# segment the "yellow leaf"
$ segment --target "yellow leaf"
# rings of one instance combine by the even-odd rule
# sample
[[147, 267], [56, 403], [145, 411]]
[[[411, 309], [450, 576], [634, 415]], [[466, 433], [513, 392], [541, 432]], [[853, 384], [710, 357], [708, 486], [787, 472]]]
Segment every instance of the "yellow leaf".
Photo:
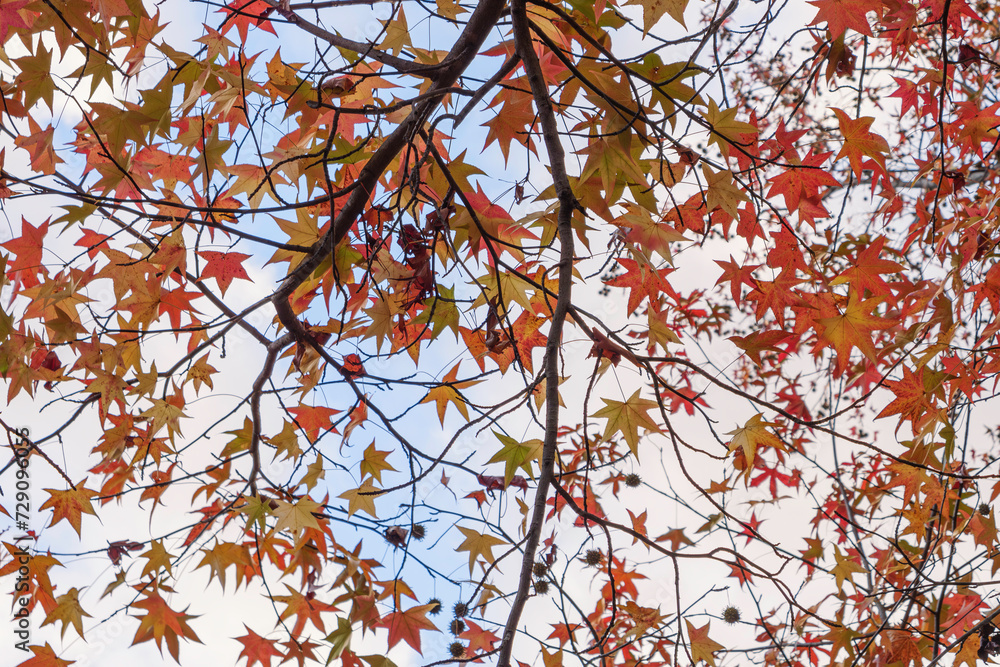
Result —
[[305, 484], [310, 491], [315, 487], [319, 480], [325, 478], [325, 470], [321, 454], [317, 453], [316, 460], [307, 466], [307, 472], [303, 477], [299, 484]]
[[469, 415], [465, 400], [457, 390], [478, 384], [480, 380], [457, 381], [457, 375], [460, 363], [454, 366], [442, 380], [440, 384], [429, 390], [427, 395], [420, 403], [425, 403], [433, 401], [437, 404], [437, 411], [442, 427], [444, 423], [444, 416], [448, 404], [452, 402], [465, 419], [469, 420]]
[[279, 518], [274, 529], [278, 531], [288, 529], [295, 534], [306, 528], [317, 528], [321, 527], [312, 513], [321, 509], [321, 505], [307, 496], [302, 496], [294, 504], [280, 500], [275, 500], [278, 506], [273, 513]]
[[703, 661], [710, 665], [715, 666], [714, 652], [723, 649], [724, 647], [708, 637], [710, 622], [701, 628], [697, 628], [689, 621], [685, 619], [687, 627], [689, 639], [689, 647], [691, 658], [694, 664]]
[[392, 452], [376, 450], [374, 441], [365, 449], [360, 466], [362, 477], [370, 476], [381, 484], [381, 475], [383, 471], [397, 471], [394, 467], [386, 462], [386, 458]]
[[647, 35], [652, 27], [661, 19], [664, 14], [668, 14], [685, 28], [684, 13], [689, 0], [629, 0], [625, 5], [640, 5], [643, 9], [643, 37]]
[[703, 173], [707, 182], [706, 202], [709, 212], [718, 206], [735, 220], [739, 217], [738, 208], [740, 202], [748, 201], [747, 195], [734, 184], [733, 174], [729, 171], [714, 172], [708, 167], [703, 165]]
[[733, 436], [729, 444], [729, 451], [732, 452], [739, 448], [743, 450], [746, 461], [745, 473], [749, 478], [749, 471], [753, 468], [756, 452], [759, 447], [772, 447], [785, 451], [785, 444], [776, 436], [767, 430], [767, 426], [774, 426], [778, 424], [762, 421], [762, 414], [760, 412], [745, 423], [745, 426], [726, 433]]
[[481, 534], [473, 530], [458, 526], [458, 530], [462, 532], [465, 537], [463, 543], [457, 547], [456, 551], [465, 551], [469, 552], [469, 560], [470, 574], [473, 572], [475, 563], [478, 557], [481, 556], [489, 563], [493, 563], [495, 559], [492, 552], [493, 547], [506, 544], [504, 540], [495, 537], [491, 535]]
[[720, 110], [714, 101], [710, 99], [708, 110], [701, 113], [705, 120], [710, 125], [712, 132], [708, 143], [716, 143], [723, 155], [728, 157], [730, 145], [746, 143], [741, 140], [740, 135], [745, 134], [756, 134], [759, 129], [748, 123], [735, 120], [737, 108]]
[[638, 458], [638, 430], [640, 426], [650, 431], [659, 431], [657, 423], [648, 414], [648, 410], [659, 407], [655, 401], [638, 397], [641, 390], [637, 390], [625, 402], [603, 399], [605, 407], [595, 412], [593, 416], [607, 419], [607, 424], [603, 436], [605, 440], [617, 432], [621, 432], [634, 455]]
[[167, 552], [164, 547], [161, 540], [151, 542], [149, 551], [141, 554], [141, 557], [146, 558], [147, 562], [140, 576], [144, 577], [148, 574], [156, 575], [162, 568], [167, 573], [172, 575], [172, 555]]
[[55, 598], [57, 606], [47, 614], [42, 626], [58, 621], [62, 622], [60, 637], [63, 638], [68, 625], [72, 624], [81, 638], [83, 637], [82, 616], [92, 616], [83, 610], [78, 601], [78, 588], [70, 588], [66, 593]]
[[376, 493], [380, 490], [372, 484], [371, 479], [364, 481], [359, 488], [343, 492], [338, 497], [348, 500], [348, 513], [350, 517], [359, 510], [364, 512], [377, 519], [375, 504]]

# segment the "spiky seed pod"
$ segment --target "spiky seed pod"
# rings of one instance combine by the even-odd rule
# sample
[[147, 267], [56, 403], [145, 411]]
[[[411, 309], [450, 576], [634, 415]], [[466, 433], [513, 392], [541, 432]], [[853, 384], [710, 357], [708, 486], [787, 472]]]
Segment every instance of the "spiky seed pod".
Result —
[[730, 625], [734, 625], [741, 621], [741, 613], [739, 609], [732, 605], [730, 605], [725, 607], [722, 613], [722, 617], [725, 622]]
[[585, 563], [589, 566], [594, 567], [600, 565], [603, 560], [603, 556], [600, 550], [595, 549], [591, 549], [586, 551], [584, 558]]
[[535, 592], [540, 595], [546, 595], [549, 590], [549, 584], [548, 580], [542, 579], [538, 579], [534, 583]]
[[624, 482], [627, 487], [634, 488], [639, 487], [642, 481], [640, 475], [633, 473], [625, 475]]
[[431, 607], [428, 612], [428, 613], [432, 615], [436, 615], [440, 613], [443, 607], [441, 600], [437, 598], [433, 598], [428, 601], [428, 603]]
[[546, 575], [548, 571], [548, 567], [544, 563], [536, 562], [533, 566], [532, 570], [535, 577], [542, 577]]
[[449, 629], [452, 634], [456, 636], [464, 632], [465, 628], [465, 624], [462, 620], [458, 619], [454, 619], [449, 625]]
[[462, 602], [456, 602], [453, 608], [453, 611], [456, 618], [462, 618], [468, 615], [468, 607], [466, 603]]
[[465, 646], [460, 642], [451, 642], [448, 649], [450, 654], [453, 658], [460, 658], [464, 656], [465, 650]]
[[421, 524], [414, 524], [411, 530], [411, 534], [412, 538], [418, 541], [423, 540], [426, 534], [425, 527]]
[[989, 516], [991, 511], [990, 505], [983, 503], [978, 508], [978, 512], [983, 516]]

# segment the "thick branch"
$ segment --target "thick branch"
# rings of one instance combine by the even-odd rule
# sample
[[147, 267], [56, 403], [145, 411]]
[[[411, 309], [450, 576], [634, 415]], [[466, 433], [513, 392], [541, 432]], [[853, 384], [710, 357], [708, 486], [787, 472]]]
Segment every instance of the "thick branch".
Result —
[[512, 0], [511, 8], [516, 50], [522, 59], [535, 103], [548, 155], [554, 185], [559, 201], [557, 229], [560, 246], [557, 301], [551, 320], [545, 352], [546, 403], [545, 432], [541, 459], [539, 480], [535, 495], [531, 521], [527, 531], [518, 588], [504, 629], [497, 667], [509, 667], [515, 634], [530, 590], [533, 565], [541, 534], [557, 451], [557, 434], [559, 425], [558, 364], [564, 323], [570, 308], [574, 249], [571, 220], [574, 210], [578, 205], [570, 185], [565, 166], [565, 157], [548, 91], [532, 41], [525, 0]]

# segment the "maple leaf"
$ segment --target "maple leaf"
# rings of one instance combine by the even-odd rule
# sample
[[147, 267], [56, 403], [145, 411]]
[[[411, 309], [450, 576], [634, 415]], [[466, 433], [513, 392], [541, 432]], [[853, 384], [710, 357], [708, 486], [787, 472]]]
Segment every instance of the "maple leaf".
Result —
[[505, 463], [504, 487], [510, 486], [516, 470], [519, 468], [525, 471], [529, 478], [534, 479], [532, 468], [532, 461], [537, 461], [541, 456], [543, 441], [536, 439], [529, 440], [522, 443], [494, 430], [494, 434], [503, 444], [503, 448], [491, 458], [487, 463], [497, 463], [501, 462]]
[[844, 144], [835, 159], [839, 160], [843, 157], [847, 156], [856, 178], [860, 179], [863, 167], [862, 162], [862, 155], [871, 158], [880, 169], [882, 174], [886, 172], [885, 153], [889, 153], [889, 146], [885, 139], [869, 130], [870, 126], [875, 121], [874, 117], [867, 116], [852, 120], [842, 109], [835, 108], [831, 109], [837, 117], [840, 124], [841, 133], [844, 138]]
[[0, 0], [0, 43], [6, 43], [8, 34], [12, 30], [30, 29], [35, 18], [39, 14], [24, 9], [29, 4], [28, 0]]
[[179, 662], [179, 641], [181, 637], [189, 641], [202, 642], [187, 622], [196, 616], [172, 610], [160, 595], [157, 587], [144, 590], [142, 599], [131, 605], [146, 611], [146, 615], [139, 617], [140, 625], [133, 639], [133, 645], [154, 639], [162, 654], [162, 644], [165, 639], [170, 654], [175, 662]]
[[674, 528], [654, 539], [658, 542], [662, 541], [669, 542], [672, 551], [676, 551], [684, 544], [690, 545], [694, 543], [684, 535], [683, 529]]
[[874, 36], [866, 16], [870, 12], [874, 12], [881, 18], [884, 5], [882, 0], [810, 0], [809, 4], [818, 7], [818, 12], [809, 25], [814, 25], [826, 21], [831, 35], [834, 40], [843, 35], [848, 27], [869, 37]]
[[372, 484], [371, 479], [366, 479], [359, 488], [348, 490], [337, 496], [348, 500], [348, 515], [351, 516], [359, 510], [364, 512], [377, 519], [375, 500], [380, 490]]
[[924, 416], [932, 407], [926, 387], [925, 373], [927, 367], [921, 366], [917, 374], [906, 365], [902, 365], [902, 376], [900, 380], [887, 380], [884, 385], [892, 391], [895, 397], [876, 417], [876, 419], [887, 417], [896, 414], [900, 415], [900, 424], [906, 420], [912, 421], [915, 427], [918, 420]]
[[643, 36], [648, 35], [650, 29], [660, 21], [664, 14], [668, 14], [672, 18], [686, 28], [684, 13], [689, 0], [628, 0], [625, 5], [640, 5], [643, 9]]
[[289, 595], [273, 595], [273, 601], [284, 604], [285, 608], [280, 615], [279, 621], [283, 621], [295, 615], [296, 621], [291, 632], [292, 636], [298, 637], [304, 628], [307, 621], [311, 622], [320, 631], [325, 632], [325, 626], [320, 613], [337, 611], [335, 607], [319, 600], [311, 593], [307, 595], [285, 583]]
[[322, 510], [322, 505], [314, 501], [307, 496], [303, 496], [294, 503], [278, 500], [273, 501], [278, 505], [272, 512], [279, 518], [274, 529], [278, 531], [287, 530], [297, 534], [307, 528], [320, 528], [314, 513]]
[[453, 404], [467, 421], [469, 418], [469, 414], [465, 399], [460, 394], [459, 390], [478, 384], [482, 380], [473, 380], [457, 381], [457, 374], [461, 364], [457, 363], [438, 384], [430, 389], [420, 403], [435, 402], [437, 406], [437, 412], [442, 428], [444, 424], [444, 416], [449, 403]]
[[433, 603], [411, 607], [405, 611], [398, 610], [385, 615], [376, 625], [388, 628], [388, 644], [389, 650], [400, 642], [404, 641], [422, 656], [420, 631], [438, 631], [436, 627], [426, 616], [434, 607]]
[[388, 451], [380, 451], [375, 448], [375, 443], [374, 441], [364, 450], [363, 459], [360, 464], [360, 469], [363, 477], [370, 476], [379, 483], [382, 483], [381, 476], [382, 472], [387, 471], [395, 472], [396, 470], [391, 464], [386, 463], [386, 458], [392, 452]]
[[593, 417], [600, 417], [608, 420], [602, 437], [606, 440], [616, 432], [622, 433], [633, 454], [638, 458], [638, 430], [640, 426], [649, 431], [658, 432], [660, 428], [647, 412], [651, 409], [658, 408], [658, 404], [654, 401], [638, 397], [642, 390], [636, 390], [625, 402], [603, 399], [605, 407], [593, 413]]
[[732, 108], [720, 110], [714, 101], [710, 99], [708, 109], [701, 112], [711, 131], [709, 144], [716, 144], [724, 156], [728, 157], [731, 145], [741, 146], [747, 142], [742, 140], [742, 135], [758, 133], [758, 129], [752, 124], [736, 120], [737, 108]]
[[903, 270], [902, 265], [894, 261], [880, 258], [886, 240], [885, 236], [880, 236], [864, 246], [850, 266], [834, 279], [831, 284], [836, 285], [848, 282], [860, 297], [865, 295], [866, 289], [873, 296], [884, 296], [891, 297], [891, 292], [887, 283], [881, 278], [879, 274], [897, 273]]
[[244, 645], [239, 657], [247, 658], [247, 667], [252, 667], [252, 665], [259, 663], [265, 667], [270, 667], [272, 657], [284, 658], [284, 654], [275, 648], [276, 641], [267, 639], [258, 635], [250, 629], [244, 624], [247, 634], [235, 639]]
[[47, 219], [36, 227], [22, 217], [21, 226], [21, 236], [7, 241], [1, 244], [5, 248], [13, 253], [14, 257], [8, 264], [7, 273], [12, 279], [23, 287], [28, 288], [39, 284], [38, 275], [44, 271], [42, 260], [44, 239], [48, 230], [49, 220]]
[[835, 581], [839, 592], [843, 590], [843, 585], [845, 581], [851, 580], [853, 573], [865, 573], [865, 568], [858, 564], [854, 558], [850, 558], [845, 556], [835, 544], [834, 553], [836, 564], [830, 571], [835, 575]]
[[629, 295], [627, 309], [629, 314], [633, 314], [642, 301], [647, 298], [656, 299], [660, 293], [665, 293], [675, 299], [680, 298], [665, 278], [675, 269], [667, 268], [657, 270], [648, 264], [625, 258], [618, 258], [618, 264], [627, 271], [623, 274], [604, 281], [607, 285], [629, 289]]
[[29, 152], [32, 169], [44, 174], [54, 174], [57, 165], [63, 163], [63, 159], [56, 154], [53, 142], [55, 129], [51, 124], [43, 131], [35, 122], [33, 118], [29, 116], [29, 134], [15, 137], [15, 145]]
[[670, 243], [688, 240], [682, 233], [669, 225], [654, 221], [648, 211], [626, 201], [623, 205], [626, 211], [611, 222], [624, 232], [624, 239], [636, 245], [636, 251], [648, 262], [652, 252], [656, 252], [668, 262], [672, 261]]
[[777, 345], [795, 336], [787, 332], [778, 330], [767, 330], [765, 331], [757, 331], [747, 336], [730, 336], [728, 339], [745, 352], [754, 362], [758, 366], [763, 366], [760, 355], [763, 350], [772, 350], [778, 352], [784, 352]]
[[486, 562], [492, 564], [495, 560], [491, 550], [496, 546], [508, 544], [503, 540], [488, 534], [482, 534], [472, 529], [469, 529], [461, 526], [457, 526], [458, 530], [465, 536], [465, 540], [456, 549], [456, 551], [467, 551], [469, 554], [469, 562], [470, 574], [473, 572], [475, 563], [481, 555]]
[[90, 501], [97, 493], [85, 487], [83, 480], [67, 490], [43, 489], [51, 495], [40, 507], [40, 509], [52, 508], [53, 512], [52, 525], [66, 519], [81, 537], [81, 519], [83, 513], [97, 516]]
[[34, 655], [20, 664], [19, 667], [66, 667], [77, 662], [72, 660], [65, 660], [58, 657], [47, 641], [44, 647], [33, 645], [28, 647]]
[[59, 621], [63, 624], [60, 631], [60, 637], [63, 638], [67, 627], [72, 624], [80, 637], [84, 637], [82, 622], [82, 616], [92, 616], [83, 610], [78, 599], [78, 588], [70, 588], [65, 594], [55, 597], [56, 607], [47, 614], [42, 626]]
[[816, 324], [820, 332], [820, 341], [816, 344], [819, 348], [825, 342], [833, 346], [837, 353], [837, 374], [843, 373], [848, 366], [851, 351], [856, 347], [871, 361], [876, 361], [877, 355], [871, 336], [873, 332], [890, 328], [896, 324], [892, 320], [872, 315], [873, 311], [883, 299], [878, 297], [862, 301], [856, 293], [851, 293], [847, 306], [842, 313], [829, 317], [817, 318]]
[[311, 406], [301, 405], [297, 407], [288, 408], [288, 412], [291, 413], [296, 423], [305, 433], [310, 442], [314, 442], [318, 439], [320, 430], [327, 432], [338, 433], [337, 429], [331, 423], [331, 417], [342, 411], [324, 406]]
[[200, 280], [214, 278], [219, 286], [220, 294], [224, 296], [228, 288], [234, 279], [251, 280], [241, 264], [252, 256], [236, 252], [225, 253], [216, 251], [200, 251], [198, 255], [206, 260], [206, 264], [201, 273]]
[[718, 206], [733, 218], [739, 217], [738, 207], [739, 203], [749, 201], [747, 195], [735, 184], [732, 172], [726, 170], [715, 172], [706, 165], [703, 165], [702, 170], [706, 180], [707, 187], [706, 196], [707, 206], [710, 211]]
[[689, 643], [688, 646], [692, 661], [696, 665], [702, 661], [714, 667], [715, 663], [714, 652], [725, 649], [724, 647], [708, 637], [710, 622], [700, 628], [696, 628], [689, 620], [685, 619], [685, 623], [687, 627]]
[[733, 436], [728, 446], [730, 453], [741, 448], [746, 462], [746, 467], [742, 473], [749, 479], [749, 473], [753, 466], [758, 449], [768, 447], [786, 451], [784, 443], [776, 436], [768, 430], [769, 426], [777, 426], [777, 424], [763, 421], [763, 415], [759, 413], [747, 420], [744, 426], [726, 433]]

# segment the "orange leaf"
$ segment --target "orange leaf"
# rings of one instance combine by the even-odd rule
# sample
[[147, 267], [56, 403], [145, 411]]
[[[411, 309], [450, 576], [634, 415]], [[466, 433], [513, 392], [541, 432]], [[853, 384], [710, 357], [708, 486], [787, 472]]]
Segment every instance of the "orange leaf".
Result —
[[276, 641], [266, 639], [258, 635], [243, 624], [249, 634], [236, 638], [244, 647], [239, 656], [247, 658], [247, 667], [252, 667], [252, 665], [259, 663], [265, 667], [270, 667], [272, 657], [283, 658], [284, 654], [275, 648]]
[[43, 489], [50, 494], [50, 498], [41, 505], [40, 509], [53, 508], [52, 526], [65, 518], [81, 537], [81, 518], [83, 513], [97, 516], [89, 499], [98, 493], [88, 489], [81, 482], [68, 490], [62, 491], [54, 489]]
[[51, 646], [46, 642], [45, 647], [33, 646], [28, 646], [34, 655], [33, 657], [21, 663], [19, 667], [65, 667], [76, 662], [76, 661], [60, 659], [55, 653]]
[[179, 662], [179, 638], [183, 637], [188, 640], [201, 643], [195, 632], [191, 629], [187, 622], [195, 616], [180, 612], [176, 612], [170, 608], [160, 595], [155, 587], [143, 593], [145, 597], [140, 601], [132, 603], [132, 606], [146, 611], [146, 615], [139, 617], [140, 625], [133, 640], [133, 644], [143, 643], [153, 638], [162, 655], [162, 643], [165, 639], [170, 654], [176, 662]]
[[435, 625], [427, 618], [426, 614], [435, 607], [434, 603], [412, 607], [404, 611], [396, 611], [386, 615], [376, 625], [386, 627], [389, 633], [388, 646], [390, 650], [401, 641], [404, 641], [420, 654], [422, 655], [420, 635], [420, 630], [431, 631], [438, 631]]

